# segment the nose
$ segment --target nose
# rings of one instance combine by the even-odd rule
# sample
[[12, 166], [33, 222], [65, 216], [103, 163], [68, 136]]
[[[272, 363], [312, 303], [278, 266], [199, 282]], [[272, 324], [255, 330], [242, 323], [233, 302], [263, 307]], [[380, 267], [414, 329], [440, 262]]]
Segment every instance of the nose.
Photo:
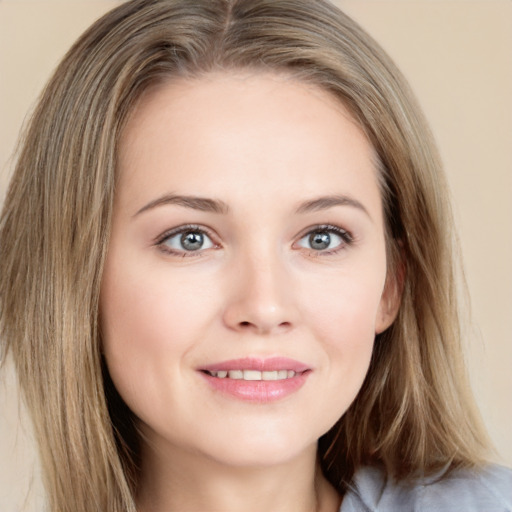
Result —
[[241, 332], [260, 334], [275, 334], [289, 331], [297, 323], [298, 315], [294, 300], [294, 283], [289, 271], [277, 255], [260, 256], [241, 258], [230, 271], [228, 300], [225, 306], [223, 318], [225, 324], [228, 328]]

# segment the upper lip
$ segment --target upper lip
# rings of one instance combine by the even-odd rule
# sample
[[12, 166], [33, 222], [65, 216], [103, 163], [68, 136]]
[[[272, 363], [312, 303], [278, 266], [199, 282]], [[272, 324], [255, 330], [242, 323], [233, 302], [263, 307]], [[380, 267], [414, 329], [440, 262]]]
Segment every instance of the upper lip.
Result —
[[311, 367], [299, 361], [290, 358], [284, 357], [258, 358], [259, 357], [247, 357], [243, 358], [228, 360], [211, 364], [201, 367], [200, 370], [213, 372], [218, 371], [243, 370], [273, 371], [278, 370], [292, 370], [298, 373], [306, 371], [311, 369]]

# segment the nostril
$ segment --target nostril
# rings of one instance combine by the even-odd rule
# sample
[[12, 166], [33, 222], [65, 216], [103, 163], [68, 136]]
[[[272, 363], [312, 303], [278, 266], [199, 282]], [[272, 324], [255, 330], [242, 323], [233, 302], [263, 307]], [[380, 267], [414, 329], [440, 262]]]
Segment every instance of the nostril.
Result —
[[[244, 328], [249, 328], [255, 326], [256, 325], [249, 321], [242, 321], [239, 323], [239, 327]], [[291, 325], [291, 323], [287, 321], [286, 321], [278, 324], [278, 327], [281, 328], [289, 328]]]

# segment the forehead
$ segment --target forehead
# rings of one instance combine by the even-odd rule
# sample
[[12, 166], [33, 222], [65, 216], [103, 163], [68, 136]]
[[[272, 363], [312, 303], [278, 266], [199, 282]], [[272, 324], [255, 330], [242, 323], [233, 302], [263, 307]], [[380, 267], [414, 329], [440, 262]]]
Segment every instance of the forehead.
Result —
[[[279, 117], [284, 118], [291, 123], [298, 123], [302, 129], [309, 129], [309, 135], [314, 136], [320, 123], [327, 131], [342, 118], [348, 124], [352, 125], [351, 133], [357, 133], [362, 140], [362, 128], [339, 98], [317, 85], [283, 73], [278, 73], [237, 70], [228, 72], [213, 72], [191, 78], [174, 78], [154, 84], [144, 91], [133, 109], [122, 135], [121, 154], [125, 154], [134, 142], [140, 143], [140, 136], [144, 134], [151, 135], [151, 128], [158, 124], [166, 124], [165, 129], [171, 134], [177, 124], [196, 130], [202, 128], [244, 129], [248, 136], [250, 125], [239, 121], [253, 121], [252, 125], [255, 130], [269, 124], [277, 126]], [[301, 108], [297, 109], [299, 103]]]
[[377, 184], [374, 151], [360, 127], [346, 107], [333, 95], [319, 87], [288, 76], [248, 73], [213, 73], [199, 78], [173, 80], [148, 90], [136, 105], [122, 136], [120, 150], [120, 194], [130, 189], [133, 197], [144, 195], [144, 189], [166, 187], [174, 192], [183, 185], [191, 190], [182, 191], [189, 193], [197, 189], [210, 196], [233, 191], [233, 183], [239, 184], [240, 192], [267, 195], [269, 187], [274, 191], [286, 187], [288, 198], [310, 189], [321, 194], [328, 193], [329, 182], [335, 188], [341, 185], [354, 193], [377, 194], [373, 199], [380, 200]]

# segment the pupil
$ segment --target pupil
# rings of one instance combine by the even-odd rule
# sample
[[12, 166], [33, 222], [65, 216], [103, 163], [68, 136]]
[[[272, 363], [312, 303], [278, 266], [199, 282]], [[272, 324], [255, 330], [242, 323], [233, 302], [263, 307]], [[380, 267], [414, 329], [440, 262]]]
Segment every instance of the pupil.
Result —
[[197, 250], [201, 248], [203, 244], [203, 236], [201, 233], [193, 232], [184, 233], [181, 237], [181, 243], [184, 248], [188, 250], [193, 251]]
[[331, 238], [329, 234], [325, 232], [320, 232], [318, 233], [313, 233], [310, 237], [310, 243], [312, 248], [319, 250], [326, 249], [330, 244]]

